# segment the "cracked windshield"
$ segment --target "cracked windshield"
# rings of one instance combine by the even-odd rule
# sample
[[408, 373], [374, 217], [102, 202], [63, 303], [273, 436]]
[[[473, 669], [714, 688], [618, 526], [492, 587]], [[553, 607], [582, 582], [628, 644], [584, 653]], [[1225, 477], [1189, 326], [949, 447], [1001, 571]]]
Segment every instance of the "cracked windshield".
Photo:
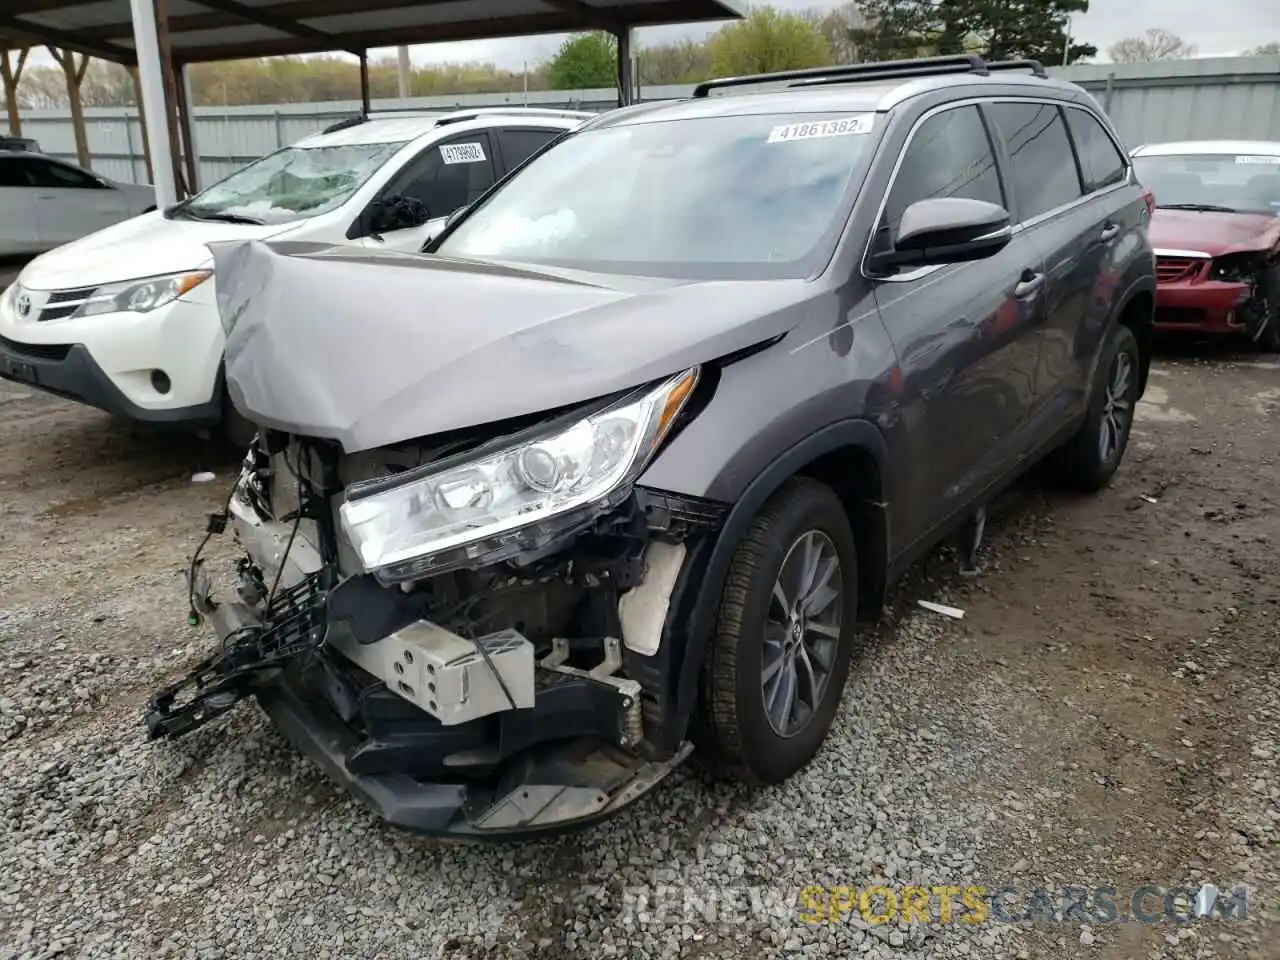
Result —
[[184, 217], [268, 224], [284, 223], [322, 214], [340, 205], [392, 154], [402, 146], [401, 141], [283, 149], [255, 162], [201, 193], [178, 212]]

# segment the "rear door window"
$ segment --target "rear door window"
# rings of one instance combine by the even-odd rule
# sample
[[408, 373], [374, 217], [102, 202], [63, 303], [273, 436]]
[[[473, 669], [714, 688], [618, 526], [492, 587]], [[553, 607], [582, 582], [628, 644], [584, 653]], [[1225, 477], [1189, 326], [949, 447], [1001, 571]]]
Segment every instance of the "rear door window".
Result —
[[907, 207], [920, 200], [939, 197], [952, 197], [981, 200], [1000, 205], [1006, 205], [995, 158], [985, 125], [977, 107], [969, 105], [946, 110], [923, 121], [909, 140], [889, 195], [881, 228], [889, 230], [889, 238], [896, 237], [900, 220]]
[[1084, 109], [1066, 108], [1067, 121], [1085, 182], [1085, 189], [1090, 192], [1098, 190], [1123, 182], [1128, 169], [1128, 162], [1096, 117]]
[[1050, 103], [1005, 101], [989, 103], [985, 107], [1003, 141], [1011, 163], [1011, 180], [1021, 222], [1028, 220], [1081, 198], [1083, 192], [1066, 126], [1058, 106]]
[[101, 189], [103, 184], [89, 175], [75, 168], [41, 158], [28, 158], [23, 161], [27, 164], [28, 175], [37, 187], [47, 188]]
[[24, 170], [24, 161], [19, 159], [0, 156], [0, 187], [28, 187], [32, 185]]
[[497, 130], [497, 138], [505, 171], [513, 170], [548, 143], [567, 132], [557, 128], [518, 128], [510, 127]]

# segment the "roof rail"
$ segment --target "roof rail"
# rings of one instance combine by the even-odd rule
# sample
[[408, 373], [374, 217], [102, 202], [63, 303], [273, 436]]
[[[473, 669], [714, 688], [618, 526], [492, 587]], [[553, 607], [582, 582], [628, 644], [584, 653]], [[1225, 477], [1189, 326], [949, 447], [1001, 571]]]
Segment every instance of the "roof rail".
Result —
[[1047, 78], [1047, 74], [1040, 62], [1027, 59], [989, 62], [976, 54], [963, 54], [800, 69], [773, 73], [710, 80], [696, 85], [693, 98], [706, 98], [712, 90], [758, 84], [791, 81], [789, 88], [869, 80], [919, 77], [953, 73], [962, 73], [986, 76], [993, 70], [1029, 69], [1036, 77]]
[[432, 118], [445, 115], [447, 111], [429, 109], [417, 107], [388, 107], [370, 111], [364, 115], [369, 119], [383, 119], [404, 117], [411, 118]]
[[987, 61], [986, 66], [989, 71], [1018, 70], [1030, 70], [1033, 75], [1046, 80], [1049, 76], [1041, 62], [1033, 59], [1014, 59], [1005, 61]]
[[571, 118], [587, 119], [596, 116], [596, 112], [556, 108], [544, 108], [509, 106], [485, 107], [461, 110], [446, 114], [437, 121], [437, 126], [473, 120], [483, 116], [499, 115]]
[[868, 76], [893, 76], [906, 77], [948, 72], [986, 73], [986, 64], [978, 55], [954, 55], [934, 57], [807, 68], [772, 73], [707, 80], [697, 85], [693, 92], [693, 98], [706, 98], [712, 90], [774, 82], [847, 79], [858, 79]]
[[322, 129], [321, 134], [329, 134], [358, 125], [367, 121], [367, 117], [363, 115], [356, 115], [336, 122]]

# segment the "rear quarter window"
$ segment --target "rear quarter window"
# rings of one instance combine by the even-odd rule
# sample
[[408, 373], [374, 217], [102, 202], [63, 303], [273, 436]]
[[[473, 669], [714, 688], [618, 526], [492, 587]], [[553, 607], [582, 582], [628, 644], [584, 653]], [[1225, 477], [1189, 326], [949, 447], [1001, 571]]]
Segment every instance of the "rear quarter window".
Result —
[[1085, 110], [1073, 107], [1066, 109], [1067, 121], [1080, 163], [1085, 189], [1090, 192], [1102, 189], [1122, 182], [1128, 170], [1128, 162], [1096, 117]]

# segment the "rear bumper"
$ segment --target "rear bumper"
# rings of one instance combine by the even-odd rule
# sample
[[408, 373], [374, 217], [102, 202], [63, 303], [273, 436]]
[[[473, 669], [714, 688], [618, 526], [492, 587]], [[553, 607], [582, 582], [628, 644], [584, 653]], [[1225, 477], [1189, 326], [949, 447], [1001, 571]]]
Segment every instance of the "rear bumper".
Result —
[[1156, 330], [1225, 334], [1246, 332], [1246, 324], [1238, 317], [1238, 310], [1250, 299], [1251, 291], [1247, 284], [1215, 281], [1163, 283], [1158, 287], [1154, 325]]
[[167, 408], [147, 408], [134, 403], [113, 381], [82, 344], [54, 345], [21, 343], [0, 336], [0, 377], [67, 399], [82, 403], [124, 418], [150, 423], [188, 427], [210, 426], [220, 422], [222, 411], [217, 390], [209, 401], [191, 406]]

